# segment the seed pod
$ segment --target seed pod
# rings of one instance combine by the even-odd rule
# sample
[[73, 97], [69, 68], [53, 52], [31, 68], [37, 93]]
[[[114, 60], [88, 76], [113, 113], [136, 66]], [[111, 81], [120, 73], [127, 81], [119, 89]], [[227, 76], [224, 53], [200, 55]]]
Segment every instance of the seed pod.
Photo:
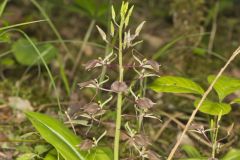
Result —
[[160, 64], [159, 66], [158, 62], [152, 60], [148, 60], [141, 66], [144, 68], [151, 69], [155, 71], [155, 72], [159, 72], [159, 68]]
[[85, 140], [80, 144], [77, 146], [81, 149], [79, 150], [87, 151], [91, 149], [93, 147], [94, 143], [92, 140], [88, 139]]
[[144, 97], [137, 99], [136, 102], [137, 106], [142, 109], [148, 109], [152, 108], [155, 103], [153, 102], [151, 102], [153, 101], [148, 98]]
[[97, 88], [97, 84], [94, 80], [90, 80], [85, 82], [79, 83], [78, 84], [80, 88], [81, 89], [86, 87], [89, 88]]
[[111, 86], [111, 90], [115, 92], [123, 92], [127, 91], [128, 87], [125, 82], [122, 82], [117, 81], [113, 82], [113, 84]]
[[90, 102], [92, 103], [87, 104], [83, 107], [83, 111], [88, 114], [91, 115], [93, 115], [97, 113], [101, 110], [100, 106], [96, 103], [94, 102]]
[[103, 65], [101, 61], [97, 59], [95, 59], [88, 61], [85, 65], [84, 63], [85, 70], [89, 70], [88, 71], [92, 69]]

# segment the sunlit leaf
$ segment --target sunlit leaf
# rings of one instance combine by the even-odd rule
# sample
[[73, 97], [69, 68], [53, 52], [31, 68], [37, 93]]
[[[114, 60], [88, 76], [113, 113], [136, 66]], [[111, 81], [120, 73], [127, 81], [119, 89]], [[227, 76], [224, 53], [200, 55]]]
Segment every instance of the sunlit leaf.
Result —
[[[235, 92], [235, 91], [240, 90], [240, 81], [239, 79], [226, 76], [221, 76], [217, 81], [214, 86], [214, 88], [216, 91], [219, 97], [220, 102], [221, 101], [228, 95]], [[208, 77], [208, 82], [211, 83], [212, 83], [216, 76], [215, 75], [211, 75], [209, 76]]]
[[62, 123], [55, 119], [46, 115], [34, 112], [26, 112], [26, 114], [29, 119], [32, 123], [33, 125], [45, 140], [55, 147], [58, 152], [65, 158], [63, 159], [80, 160], [85, 160], [83, 152], [82, 154], [76, 146], [80, 143], [81, 139], [77, 136], [72, 133], [69, 129], [62, 124]]
[[164, 77], [157, 78], [150, 86], [150, 88], [157, 92], [161, 92], [178, 93], [191, 93], [198, 94], [202, 95], [204, 92], [204, 90], [196, 83], [189, 79], [180, 77], [172, 76], [162, 76]]
[[[26, 112], [26, 115], [43, 138], [55, 148], [65, 160], [112, 160], [112, 151], [110, 148], [96, 147], [89, 151], [91, 152], [81, 151], [80, 152], [80, 148], [78, 146], [81, 142], [81, 140], [79, 136], [77, 136], [67, 128], [64, 124], [59, 121], [58, 120], [46, 115], [40, 113], [34, 112]], [[50, 151], [45, 158], [45, 160], [50, 160], [55, 159], [57, 155], [55, 151]]]
[[[209, 100], [205, 100], [202, 105], [201, 105], [199, 110], [204, 113], [211, 115], [219, 115], [219, 114], [223, 115], [228, 114], [231, 110], [231, 106], [229, 104], [223, 103], [214, 102]], [[200, 99], [198, 99], [194, 102], [194, 106], [196, 107], [199, 103]]]

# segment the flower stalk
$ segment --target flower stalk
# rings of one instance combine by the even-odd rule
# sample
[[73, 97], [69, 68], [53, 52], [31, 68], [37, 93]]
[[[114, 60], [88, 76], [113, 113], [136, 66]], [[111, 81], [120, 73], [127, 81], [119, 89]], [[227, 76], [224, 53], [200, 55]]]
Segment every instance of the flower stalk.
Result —
[[[114, 160], [118, 160], [119, 158], [119, 145], [121, 129], [121, 123], [122, 105], [122, 92], [119, 92], [117, 98], [117, 105], [116, 122], [115, 134], [114, 147]], [[119, 35], [118, 33], [119, 44], [118, 48], [119, 48], [118, 52], [119, 72], [119, 82], [123, 82], [124, 75], [123, 56], [123, 43], [122, 39], [123, 31], [124, 21], [122, 18], [119, 27]]]

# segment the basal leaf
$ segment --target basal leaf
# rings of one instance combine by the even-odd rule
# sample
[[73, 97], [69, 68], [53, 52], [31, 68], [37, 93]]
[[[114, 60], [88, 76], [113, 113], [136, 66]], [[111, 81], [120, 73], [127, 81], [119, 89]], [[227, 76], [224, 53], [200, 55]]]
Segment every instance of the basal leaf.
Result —
[[157, 92], [161, 92], [178, 93], [189, 93], [198, 94], [202, 95], [204, 92], [204, 90], [196, 83], [189, 79], [181, 77], [171, 76], [162, 76], [164, 77], [157, 78], [150, 86], [150, 88]]
[[[81, 141], [80, 137], [77, 136], [66, 127], [65, 128], [64, 124], [53, 118], [46, 115], [35, 112], [26, 112], [27, 117], [31, 121], [33, 125], [45, 140], [49, 143], [55, 147], [55, 148], [61, 155], [65, 160], [113, 160], [112, 151], [110, 148], [96, 147], [89, 151], [91, 152], [82, 151], [81, 152], [79, 147], [76, 147]], [[53, 150], [49, 152], [45, 158], [47, 160], [51, 160], [56, 158], [57, 156], [56, 151]]]
[[65, 127], [62, 123], [55, 119], [46, 115], [34, 112], [26, 112], [26, 114], [29, 119], [32, 123], [33, 125], [45, 140], [55, 147], [58, 152], [67, 160], [85, 160], [84, 155], [86, 153], [81, 153], [77, 147], [75, 146], [80, 143], [81, 139], [70, 131], [67, 127]]
[[[217, 81], [214, 86], [214, 88], [218, 95], [220, 101], [221, 101], [228, 95], [235, 92], [235, 91], [240, 90], [240, 80], [236, 78], [234, 78], [227, 76], [221, 76]], [[215, 75], [211, 75], [209, 76], [208, 77], [208, 82], [211, 83], [212, 83], [216, 76]]]
[[[231, 106], [229, 104], [223, 103], [214, 102], [209, 100], [205, 100], [199, 110], [204, 113], [211, 115], [217, 115], [221, 114], [223, 115], [228, 114], [231, 110]], [[198, 99], [194, 102], [194, 106], [196, 107], [199, 103], [200, 99]]]
[[[29, 66], [32, 65], [42, 64], [41, 58], [40, 58], [38, 54], [34, 48], [30, 43], [30, 42], [25, 39], [19, 39], [19, 40], [15, 42], [12, 46], [12, 50], [14, 55], [16, 59], [20, 64]], [[47, 64], [48, 63], [55, 58], [58, 52], [56, 48], [53, 45], [49, 44], [45, 44], [43, 45], [39, 45], [37, 46]]]

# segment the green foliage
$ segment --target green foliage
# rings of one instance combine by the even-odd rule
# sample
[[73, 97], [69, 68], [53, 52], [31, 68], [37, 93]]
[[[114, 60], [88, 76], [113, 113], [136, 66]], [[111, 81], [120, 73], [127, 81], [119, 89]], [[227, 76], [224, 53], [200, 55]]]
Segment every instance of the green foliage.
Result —
[[[199, 94], [203, 95], [204, 91], [199, 85], [192, 81], [188, 79], [180, 77], [170, 76], [162, 76], [164, 77], [157, 78], [150, 86], [151, 89], [158, 92], [182, 93], [188, 93]], [[226, 76], [221, 76], [217, 81], [214, 86], [214, 88], [218, 95], [220, 102], [228, 95], [240, 89], [240, 80], [238, 79]], [[223, 115], [227, 114], [231, 111], [231, 107], [229, 104], [223, 103], [219, 103], [208, 100], [205, 100], [199, 110], [204, 113], [212, 115], [219, 115], [220, 113]], [[212, 83], [216, 76], [212, 75], [208, 76], [208, 83]], [[240, 99], [236, 99], [231, 102], [232, 103], [240, 103]], [[194, 104], [196, 107], [199, 102], [199, 98], [198, 100], [196, 100]]]
[[[35, 49], [30, 43], [28, 40], [24, 39], [19, 39], [19, 40], [15, 42], [12, 46], [12, 50], [14, 55], [16, 59], [20, 64], [29, 66], [32, 65], [41, 64], [43, 63], [41, 59]], [[48, 63], [55, 58], [58, 52], [56, 48], [53, 45], [49, 44], [45, 44], [43, 45], [39, 45], [38, 48], [40, 52], [46, 63]]]
[[202, 95], [204, 92], [204, 90], [197, 84], [191, 80], [186, 78], [179, 77], [173, 76], [162, 76], [164, 77], [157, 78], [150, 86], [150, 88], [157, 92], [161, 92], [178, 93], [189, 93], [198, 94]]
[[[195, 147], [189, 145], [185, 145], [181, 148], [186, 152], [188, 158], [179, 159], [182, 160], [207, 160], [210, 158], [203, 157]], [[239, 160], [240, 158], [240, 150], [236, 149], [232, 149], [230, 150], [229, 150], [227, 154], [225, 154], [221, 160]]]
[[14, 66], [15, 65], [15, 61], [11, 58], [8, 57], [1, 59], [0, 64], [1, 65], [5, 67], [10, 68]]
[[201, 155], [198, 150], [194, 147], [190, 145], [183, 145], [182, 147], [182, 151], [183, 149], [184, 151], [188, 156], [189, 157], [193, 158], [197, 158], [201, 157]]
[[[70, 4], [66, 6], [67, 9], [74, 12], [78, 12], [83, 13], [89, 17], [104, 23], [108, 22], [107, 21], [107, 14], [109, 5], [109, 1], [107, 0], [72, 0], [74, 1]], [[62, 1], [61, 6], [63, 3]]]
[[21, 155], [15, 160], [33, 160], [37, 155], [33, 153], [26, 153]]
[[[240, 89], [240, 80], [238, 79], [226, 76], [221, 76], [216, 83], [215, 82], [214, 88], [218, 95], [220, 101], [221, 101], [228, 95]], [[208, 81], [210, 84], [214, 80], [216, 76], [215, 75], [211, 75], [209, 76], [208, 77]]]
[[45, 157], [44, 160], [64, 160], [63, 159], [62, 157], [59, 157], [59, 159], [58, 158], [58, 154], [56, 150], [54, 149], [52, 149], [52, 151], [51, 149]]
[[222, 159], [223, 160], [239, 160], [240, 158], [240, 150], [235, 149], [231, 149]]
[[7, 4], [8, 0], [3, 0], [1, 4], [0, 2], [0, 17], [1, 17], [5, 8]]
[[232, 99], [231, 104], [237, 103], [240, 104], [240, 98], [237, 98], [233, 100]]
[[39, 155], [40, 155], [48, 151], [49, 151], [50, 147], [49, 145], [42, 145], [38, 144], [40, 145], [36, 145], [34, 149], [34, 152]]
[[[201, 105], [199, 110], [204, 113], [212, 115], [216, 115], [216, 116], [220, 114], [223, 115], [228, 114], [231, 110], [231, 106], [229, 104], [223, 103], [214, 102], [209, 100], [205, 100], [202, 105]], [[198, 104], [200, 100], [201, 99], [197, 99], [194, 103], [195, 108]]]
[[84, 160], [84, 153], [81, 153], [77, 147], [75, 146], [80, 143], [81, 139], [77, 136], [75, 135], [59, 121], [46, 115], [34, 112], [27, 112], [26, 114], [28, 118], [44, 139], [55, 147], [60, 154], [66, 159], [77, 160]]
[[96, 148], [96, 149], [91, 151], [91, 154], [88, 155], [86, 159], [89, 160], [112, 160], [113, 158], [113, 154], [111, 149], [107, 148]]
[[[64, 124], [53, 118], [46, 115], [35, 112], [26, 112], [27, 117], [31, 121], [33, 125], [45, 140], [49, 143], [55, 147], [55, 148], [61, 155], [65, 160], [102, 160], [102, 159], [107, 160], [111, 160], [112, 158], [112, 150], [108, 148], [98, 147], [96, 147], [93, 149], [88, 153], [84, 151], [80, 151], [80, 150], [77, 146], [81, 141], [80, 137], [77, 136], [70, 131]], [[56, 155], [54, 151], [50, 151], [47, 155], [45, 159], [50, 160], [54, 159]], [[44, 153], [46, 148], [42, 147], [38, 147], [38, 152], [42, 152], [44, 149]]]

